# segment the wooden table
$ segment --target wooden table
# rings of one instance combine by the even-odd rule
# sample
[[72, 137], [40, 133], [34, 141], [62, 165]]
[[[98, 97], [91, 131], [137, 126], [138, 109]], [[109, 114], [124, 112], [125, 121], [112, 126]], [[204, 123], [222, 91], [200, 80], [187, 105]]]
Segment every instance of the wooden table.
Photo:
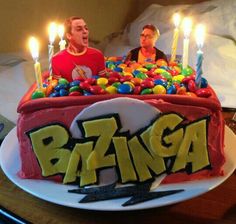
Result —
[[[145, 210], [124, 212], [102, 212], [77, 209], [56, 205], [37, 198], [25, 192], [9, 181], [2, 171], [0, 171], [0, 205], [29, 221], [33, 223], [75, 223], [88, 224], [92, 223], [103, 224], [109, 223], [116, 224], [114, 223], [121, 224], [125, 223], [129, 224], [134, 223], [189, 223], [193, 224], [198, 223], [224, 223], [228, 224], [232, 223], [236, 223], [236, 172], [222, 184], [216, 188], [198, 197], [182, 202], [168, 206]], [[223, 114], [228, 124], [235, 128], [230, 122], [234, 112], [224, 112]]]

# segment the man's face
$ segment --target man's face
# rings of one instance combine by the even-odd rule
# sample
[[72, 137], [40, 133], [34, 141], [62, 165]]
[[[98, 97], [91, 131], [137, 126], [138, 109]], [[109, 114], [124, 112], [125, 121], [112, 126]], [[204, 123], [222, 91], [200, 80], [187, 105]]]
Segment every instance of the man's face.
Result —
[[140, 46], [146, 48], [152, 47], [154, 46], [157, 39], [157, 38], [152, 30], [148, 29], [144, 29], [141, 34], [140, 37]]
[[87, 25], [83, 19], [75, 19], [77, 20], [73, 20], [71, 26], [71, 33], [67, 33], [67, 38], [70, 42], [72, 44], [78, 48], [87, 48], [88, 46], [89, 40], [88, 35], [89, 37], [89, 31]]

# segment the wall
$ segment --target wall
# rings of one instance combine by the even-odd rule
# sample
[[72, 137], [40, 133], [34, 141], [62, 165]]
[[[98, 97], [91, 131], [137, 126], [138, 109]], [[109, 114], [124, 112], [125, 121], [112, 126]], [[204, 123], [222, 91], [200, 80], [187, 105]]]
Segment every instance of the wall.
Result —
[[95, 42], [100, 42], [106, 35], [120, 30], [124, 28], [126, 24], [132, 21], [151, 3], [167, 4], [180, 3], [189, 3], [202, 1], [204, 0], [174, 0], [170, 1], [152, 0], [6, 0], [0, 0], [0, 27], [1, 31], [0, 52], [12, 52], [27, 51], [27, 41], [30, 35], [34, 35], [39, 38], [43, 50], [46, 51], [48, 39], [47, 32], [47, 26], [49, 22], [54, 21], [63, 22], [65, 18], [74, 15], [79, 15], [85, 19], [90, 29], [90, 38]]
[[118, 31], [125, 26], [126, 23], [131, 21], [135, 18], [135, 14], [130, 10], [135, 3], [135, 0], [121, 0], [117, 1], [103, 0], [7, 0], [9, 1], [0, 0], [0, 27], [1, 31], [0, 52], [15, 52], [25, 50], [28, 38], [31, 34], [37, 36], [40, 40], [43, 46], [47, 46], [47, 26], [50, 21], [56, 20], [63, 22], [65, 18], [74, 15], [82, 16], [86, 21], [90, 29], [90, 38], [95, 41], [100, 41], [108, 34], [112, 32]]

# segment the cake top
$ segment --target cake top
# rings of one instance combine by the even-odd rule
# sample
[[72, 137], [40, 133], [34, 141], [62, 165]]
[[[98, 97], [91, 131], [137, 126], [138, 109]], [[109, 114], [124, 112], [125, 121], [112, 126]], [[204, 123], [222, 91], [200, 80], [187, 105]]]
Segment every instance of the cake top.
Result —
[[202, 97], [206, 98], [210, 97], [212, 93], [208, 87], [208, 81], [204, 78], [201, 79], [201, 86], [199, 89], [195, 83], [195, 71], [190, 67], [182, 69], [182, 64], [178, 64], [177, 62], [170, 62], [168, 65], [165, 60], [161, 59], [154, 63], [150, 62], [142, 63], [142, 64], [134, 62], [124, 63], [124, 59], [120, 57], [110, 57], [106, 59], [106, 72], [104, 75], [100, 76], [95, 75], [90, 78], [84, 78], [82, 75], [72, 82], [68, 82], [66, 79], [62, 78], [58, 80], [44, 81], [44, 87], [42, 91], [37, 90], [33, 92], [32, 99], [35, 99], [45, 97], [79, 96], [99, 95], [110, 94], [127, 94], [136, 95], [159, 94], [172, 94], [183, 95], [193, 97]]

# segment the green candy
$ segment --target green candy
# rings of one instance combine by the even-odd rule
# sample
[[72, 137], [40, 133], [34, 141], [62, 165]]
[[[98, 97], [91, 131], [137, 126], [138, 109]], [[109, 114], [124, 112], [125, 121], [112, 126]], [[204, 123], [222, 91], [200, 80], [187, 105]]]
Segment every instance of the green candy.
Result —
[[157, 66], [153, 64], [146, 64], [145, 67], [149, 70], [150, 70], [155, 67]]
[[111, 85], [115, 87], [118, 88], [118, 86], [122, 83], [118, 82], [116, 82]]
[[74, 86], [70, 88], [69, 91], [69, 92], [73, 92], [78, 91], [80, 90], [79, 86]]
[[164, 72], [160, 75], [162, 76], [168, 80], [172, 80], [172, 75], [168, 72]]
[[142, 73], [138, 73], [136, 76], [136, 78], [145, 79], [148, 77], [147, 75], [141, 72]]
[[45, 98], [43, 97], [45, 97], [45, 93], [44, 92], [40, 90], [37, 90], [32, 94], [31, 99]]
[[65, 79], [64, 78], [60, 78], [58, 81], [58, 84], [63, 84], [67, 85], [69, 82]]
[[148, 88], [146, 88], [141, 91], [141, 95], [152, 94], [152, 89]]
[[193, 72], [192, 68], [188, 67], [186, 69], [185, 67], [182, 71], [182, 75], [187, 76], [191, 75]]

